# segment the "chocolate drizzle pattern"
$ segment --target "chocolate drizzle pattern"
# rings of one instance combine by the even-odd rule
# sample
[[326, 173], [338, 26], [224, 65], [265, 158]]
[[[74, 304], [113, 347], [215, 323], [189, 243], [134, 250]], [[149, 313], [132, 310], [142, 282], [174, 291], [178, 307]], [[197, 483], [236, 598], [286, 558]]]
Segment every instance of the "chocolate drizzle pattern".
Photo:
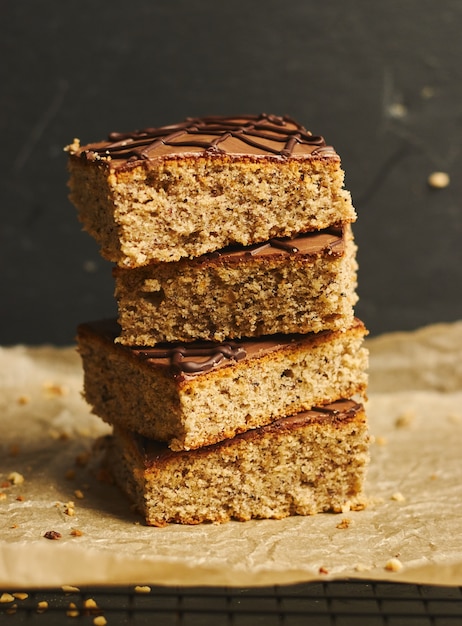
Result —
[[198, 149], [209, 155], [230, 153], [229, 140], [237, 141], [240, 148], [231, 152], [244, 154], [248, 153], [284, 157], [293, 156], [297, 150], [303, 149], [305, 154], [336, 155], [334, 149], [326, 144], [323, 137], [315, 135], [289, 117], [264, 114], [257, 115], [243, 115], [231, 117], [215, 116], [200, 118], [189, 118], [177, 124], [154, 128], [148, 128], [126, 133], [113, 132], [109, 134], [107, 142], [100, 144], [93, 144], [82, 149], [81, 156], [85, 158], [94, 158], [95, 154], [102, 158], [119, 159], [128, 163], [156, 158], [159, 151], [168, 147], [179, 153], [186, 153], [190, 149]]
[[195, 374], [207, 372], [219, 364], [225, 359], [234, 360], [238, 361], [246, 357], [246, 350], [241, 346], [233, 342], [229, 342], [221, 344], [215, 344], [204, 342], [187, 346], [183, 345], [171, 346], [167, 348], [158, 347], [150, 349], [146, 348], [134, 351], [143, 359], [169, 359], [172, 366], [181, 372], [187, 374]]

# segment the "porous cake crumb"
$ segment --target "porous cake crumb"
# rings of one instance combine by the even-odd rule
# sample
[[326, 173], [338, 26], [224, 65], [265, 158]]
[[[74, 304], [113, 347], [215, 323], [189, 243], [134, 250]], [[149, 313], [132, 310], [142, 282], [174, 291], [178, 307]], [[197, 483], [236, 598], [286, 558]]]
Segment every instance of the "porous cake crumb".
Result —
[[345, 502], [355, 502], [361, 495], [365, 472], [368, 462], [368, 436], [366, 418], [362, 405], [347, 400], [278, 420], [269, 425], [254, 429], [213, 445], [190, 451], [172, 452], [167, 446], [117, 427], [109, 443], [108, 462], [118, 484], [131, 497], [149, 525], [162, 526], [170, 522], [193, 524], [205, 522], [226, 522], [231, 519], [243, 521], [253, 518], [272, 518], [279, 519], [292, 515], [310, 515], [320, 512], [341, 512]]
[[96, 414], [106, 421], [160, 441], [167, 441], [173, 450], [190, 449], [211, 444], [252, 428], [267, 424], [276, 419], [323, 404], [364, 393], [367, 385], [367, 351], [362, 344], [366, 331], [360, 320], [356, 320], [347, 331], [328, 331], [303, 335], [278, 335], [223, 344], [161, 344], [151, 349], [125, 347], [113, 342], [119, 331], [114, 322], [106, 321], [83, 324], [78, 328], [78, 342], [84, 370], [84, 395]]
[[199, 339], [217, 341], [282, 333], [305, 333], [349, 328], [353, 322], [357, 280], [356, 246], [349, 226], [303, 234], [291, 239], [276, 239], [251, 247], [233, 247], [194, 259], [168, 263], [156, 263], [133, 269], [114, 268], [115, 294], [118, 305], [118, 319], [122, 332], [117, 340], [126, 345], [143, 345], [150, 346], [167, 341], [191, 341]]

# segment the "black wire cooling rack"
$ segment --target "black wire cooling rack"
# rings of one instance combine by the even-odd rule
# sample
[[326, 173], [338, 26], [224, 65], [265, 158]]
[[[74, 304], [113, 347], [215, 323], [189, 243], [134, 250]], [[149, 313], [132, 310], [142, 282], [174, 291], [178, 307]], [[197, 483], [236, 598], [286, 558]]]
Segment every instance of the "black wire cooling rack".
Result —
[[66, 625], [135, 626], [259, 626], [364, 626], [451, 626], [462, 625], [462, 587], [454, 587], [356, 581], [323, 582], [285, 586], [240, 588], [218, 587], [176, 587], [152, 586], [45, 589], [26, 592], [11, 589], [0, 591], [0, 624], [42, 624], [48, 626]]

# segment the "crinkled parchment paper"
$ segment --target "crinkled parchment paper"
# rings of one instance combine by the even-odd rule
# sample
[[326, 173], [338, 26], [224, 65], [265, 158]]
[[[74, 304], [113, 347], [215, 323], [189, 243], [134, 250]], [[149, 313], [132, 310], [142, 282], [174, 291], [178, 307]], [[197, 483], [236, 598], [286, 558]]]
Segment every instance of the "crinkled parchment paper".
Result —
[[[74, 349], [16, 347], [0, 349], [0, 408], [1, 412], [0, 463], [0, 586], [21, 587], [111, 583], [129, 584], [230, 585], [265, 585], [347, 577], [442, 584], [462, 584], [462, 323], [432, 326], [412, 333], [396, 333], [368, 340], [371, 356], [368, 412], [373, 442], [366, 490], [369, 504], [365, 510], [313, 516], [220, 525], [146, 527], [122, 494], [99, 475], [98, 451], [88, 454], [98, 437], [110, 429], [90, 413], [80, 394], [82, 379], [80, 360]], [[50, 530], [62, 535], [55, 541], [43, 537]]]

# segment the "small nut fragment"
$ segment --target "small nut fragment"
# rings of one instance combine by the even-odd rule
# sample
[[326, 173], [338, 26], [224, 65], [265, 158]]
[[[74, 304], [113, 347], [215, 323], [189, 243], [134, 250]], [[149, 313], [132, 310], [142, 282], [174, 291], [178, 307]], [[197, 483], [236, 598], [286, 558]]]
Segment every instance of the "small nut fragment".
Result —
[[62, 585], [61, 588], [64, 593], [76, 593], [80, 592], [80, 589], [78, 587], [70, 585]]
[[152, 588], [146, 585], [142, 586], [140, 585], [136, 585], [134, 589], [135, 593], [150, 593]]
[[395, 492], [391, 497], [392, 500], [400, 502], [404, 502], [406, 499], [402, 493], [400, 492]]
[[79, 611], [78, 611], [76, 606], [75, 603], [71, 602], [69, 603], [69, 607], [66, 613], [67, 616], [70, 617], [78, 617], [79, 615]]
[[394, 557], [394, 558], [389, 559], [385, 565], [385, 569], [392, 572], [396, 572], [400, 571], [403, 567], [403, 565], [399, 559]]
[[12, 594], [4, 592], [0, 597], [0, 603], [6, 603], [13, 602], [15, 598], [14, 597]]
[[7, 478], [14, 485], [19, 485], [24, 483], [24, 476], [18, 472], [14, 471], [9, 474]]
[[428, 184], [433, 188], [437, 189], [441, 189], [447, 187], [450, 183], [450, 177], [446, 172], [436, 171], [429, 175], [428, 180]]
[[351, 523], [351, 519], [347, 518], [343, 518], [336, 526], [337, 529], [346, 529], [350, 527]]
[[98, 607], [97, 603], [96, 602], [93, 598], [89, 598], [84, 601], [84, 607], [87, 609], [97, 609]]
[[0, 492], [0, 501], [8, 499], [7, 498], [7, 494], [4, 492]]
[[19, 600], [24, 600], [28, 598], [28, 593], [22, 592], [16, 592], [11, 595], [15, 596], [13, 597]]
[[71, 536], [78, 537], [79, 537], [83, 536], [84, 532], [77, 528], [72, 528], [70, 532]]
[[37, 605], [37, 610], [36, 608], [37, 613], [41, 613], [45, 612], [48, 608], [48, 606], [49, 606], [47, 601], [39, 601]]
[[60, 532], [52, 530], [45, 532], [44, 537], [51, 540], [57, 540], [61, 538], [62, 536]]
[[93, 622], [94, 626], [106, 626], [107, 622], [106, 618], [104, 616], [100, 615], [101, 616], [96, 616], [93, 620]]
[[76, 489], [74, 492], [74, 496], [78, 499], [84, 499], [84, 495], [82, 491], [80, 489]]

